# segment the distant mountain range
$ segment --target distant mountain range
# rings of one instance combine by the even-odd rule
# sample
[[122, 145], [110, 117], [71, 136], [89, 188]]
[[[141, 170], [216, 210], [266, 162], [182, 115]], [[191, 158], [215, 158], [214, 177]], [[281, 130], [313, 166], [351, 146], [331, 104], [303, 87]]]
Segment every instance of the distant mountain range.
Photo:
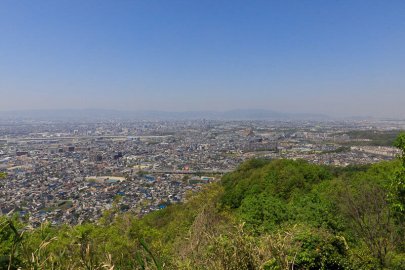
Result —
[[178, 112], [156, 111], [127, 111], [103, 109], [63, 109], [59, 110], [30, 110], [8, 111], [0, 111], [0, 119], [30, 120], [59, 120], [63, 121], [80, 120], [194, 120], [198, 119], [217, 120], [326, 120], [331, 118], [327, 116], [320, 114], [283, 113], [270, 110], [254, 109], [243, 109], [224, 111], [186, 111]]

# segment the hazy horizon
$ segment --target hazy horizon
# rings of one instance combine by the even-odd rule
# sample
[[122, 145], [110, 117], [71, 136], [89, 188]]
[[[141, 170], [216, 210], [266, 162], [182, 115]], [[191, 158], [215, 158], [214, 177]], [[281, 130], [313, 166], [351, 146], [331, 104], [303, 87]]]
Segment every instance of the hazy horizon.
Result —
[[1, 1], [0, 6], [0, 111], [72, 109], [112, 109], [126, 111], [225, 111], [237, 109], [261, 109], [287, 113], [325, 114], [331, 116], [364, 116], [405, 118], [405, 15], [405, 1], [309, 1], [250, 1], [72, 1]]
[[324, 121], [347, 120], [405, 120], [404, 118], [390, 117], [376, 117], [369, 115], [351, 115], [345, 116], [331, 115], [319, 113], [294, 112], [288, 111], [278, 111], [258, 108], [248, 109], [214, 110], [186, 110], [182, 111], [154, 110], [128, 110], [91, 108], [71, 109], [57, 108], [59, 109], [37, 109], [15, 110], [0, 110], [0, 119], [19, 120], [67, 120], [81, 121], [82, 120], [131, 120], [218, 120], [274, 120], [279, 121], [288, 120], [307, 120]]

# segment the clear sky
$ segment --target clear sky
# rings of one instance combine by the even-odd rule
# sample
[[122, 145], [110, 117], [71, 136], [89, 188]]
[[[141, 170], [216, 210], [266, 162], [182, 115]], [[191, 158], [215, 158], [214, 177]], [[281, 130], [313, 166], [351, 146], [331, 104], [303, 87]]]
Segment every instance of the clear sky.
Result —
[[257, 108], [288, 112], [323, 113], [331, 115], [363, 115], [405, 117], [405, 1], [340, 0], [254, 1], [186, 0], [182, 1], [168, 0], [157, 1], [153, 0], [112, 0], [108, 1], [94, 0], [23, 1], [1, 0], [0, 8], [0, 110], [75, 108], [110, 108], [126, 110], [162, 110], [173, 111], [196, 110], [224, 110], [240, 108]]

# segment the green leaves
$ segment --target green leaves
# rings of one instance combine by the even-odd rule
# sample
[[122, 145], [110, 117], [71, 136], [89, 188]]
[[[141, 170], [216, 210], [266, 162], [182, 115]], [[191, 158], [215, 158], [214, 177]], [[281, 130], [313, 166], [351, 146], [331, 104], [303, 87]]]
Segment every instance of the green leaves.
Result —
[[288, 201], [294, 194], [298, 194], [308, 192], [313, 185], [327, 179], [331, 179], [331, 173], [324, 168], [316, 165], [310, 164], [304, 161], [280, 160], [274, 160], [272, 161], [263, 162], [255, 161], [252, 165], [252, 161], [242, 164], [238, 170], [225, 176], [222, 181], [225, 191], [222, 200], [224, 204], [232, 208], [239, 208], [245, 196], [253, 195], [257, 195], [262, 193]]
[[239, 217], [246, 223], [246, 227], [251, 229], [256, 232], [271, 231], [277, 228], [277, 226], [288, 220], [289, 216], [288, 210], [287, 206], [282, 200], [272, 196], [268, 196], [261, 194], [257, 196], [252, 195], [247, 197], [243, 200], [241, 205], [238, 211]]
[[389, 187], [387, 196], [391, 206], [396, 223], [400, 226], [400, 233], [403, 237], [403, 241], [405, 242], [405, 236], [404, 238], [405, 232], [405, 133], [401, 133], [396, 140], [394, 144], [401, 152], [399, 156], [400, 161], [402, 166], [397, 170], [395, 175], [392, 179], [391, 184]]

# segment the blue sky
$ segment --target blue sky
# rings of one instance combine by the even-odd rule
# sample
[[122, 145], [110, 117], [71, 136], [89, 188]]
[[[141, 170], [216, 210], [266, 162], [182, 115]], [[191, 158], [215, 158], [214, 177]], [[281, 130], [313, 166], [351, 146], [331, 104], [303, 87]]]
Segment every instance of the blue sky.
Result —
[[98, 1], [14, 1], [2, 0], [0, 6], [0, 110], [74, 108], [110, 108], [126, 110], [164, 110], [173, 111], [196, 110], [224, 110], [240, 108], [258, 108], [289, 112], [324, 113], [332, 115], [344, 115], [405, 116], [405, 1], [309, 0], [285, 1], [196, 1], [190, 0]]

